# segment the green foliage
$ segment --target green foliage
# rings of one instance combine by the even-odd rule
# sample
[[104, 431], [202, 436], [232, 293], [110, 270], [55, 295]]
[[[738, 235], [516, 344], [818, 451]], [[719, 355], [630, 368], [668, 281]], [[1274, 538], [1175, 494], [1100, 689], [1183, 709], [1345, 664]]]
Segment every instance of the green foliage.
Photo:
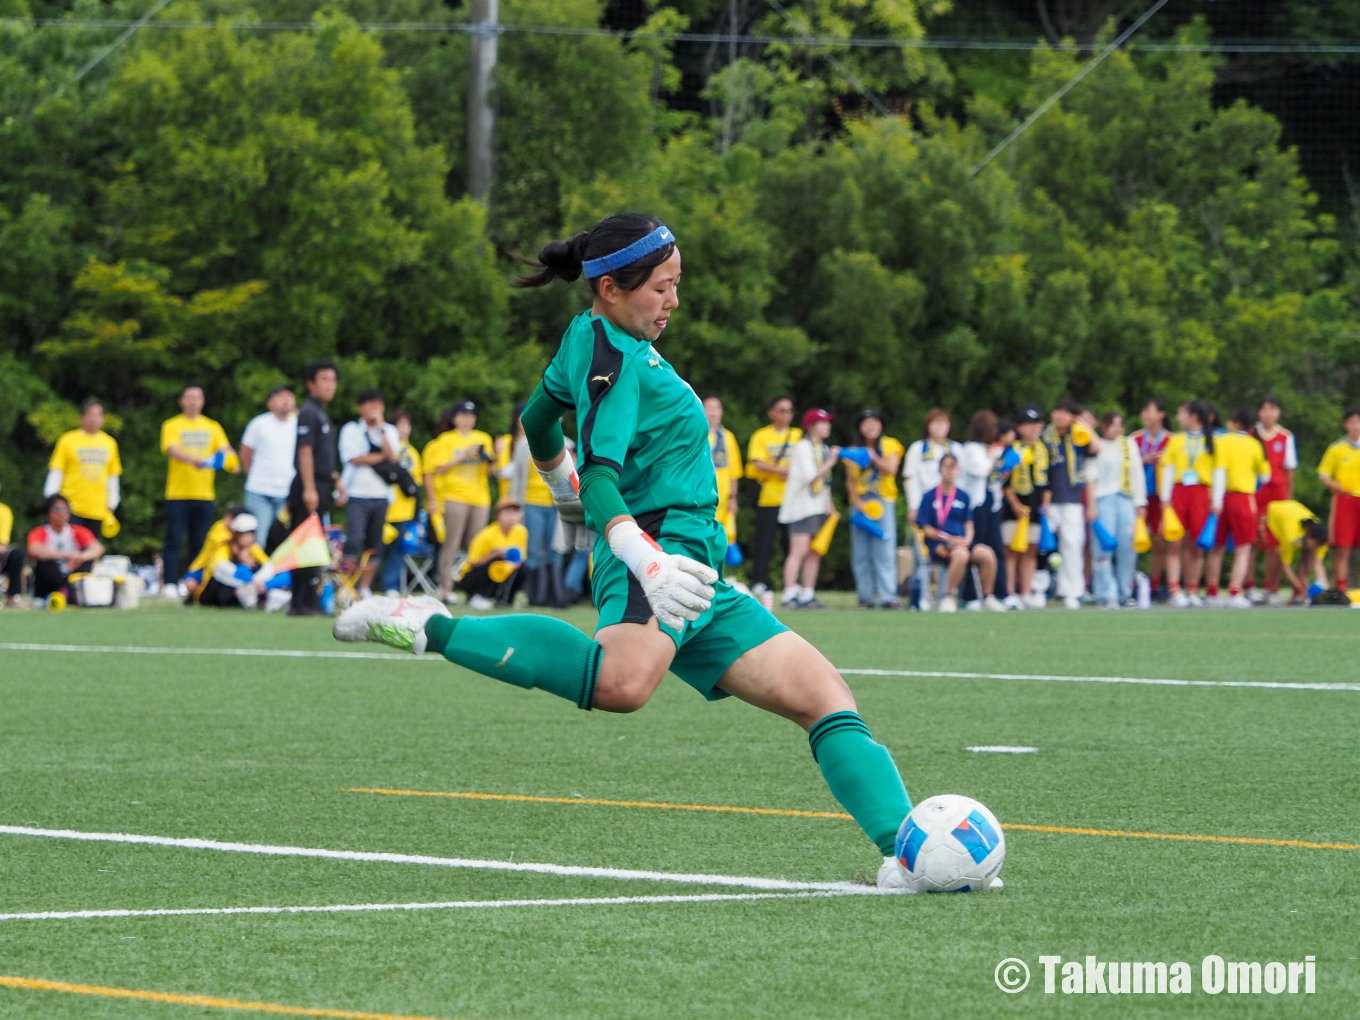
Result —
[[[830, 407], [848, 421], [864, 405], [884, 410], [892, 435], [912, 439], [926, 408], [942, 404], [961, 421], [981, 405], [1004, 412], [1071, 393], [1101, 409], [1206, 395], [1227, 409], [1276, 392], [1302, 441], [1302, 493], [1313, 496], [1310, 468], [1348, 402], [1360, 402], [1360, 274], [1269, 115], [1247, 104], [1214, 106], [1216, 59], [1194, 53], [1114, 55], [981, 174], [971, 168], [1020, 118], [1076, 71], [1085, 56], [1071, 45], [1038, 49], [1031, 58], [961, 59], [950, 66], [915, 48], [847, 50], [771, 46], [707, 68], [707, 117], [668, 102], [694, 74], [657, 40], [572, 36], [612, 15], [604, 0], [505, 0], [503, 22], [554, 26], [567, 34], [504, 34], [495, 78], [497, 178], [489, 207], [462, 196], [468, 38], [462, 33], [359, 32], [354, 20], [445, 21], [465, 16], [439, 0], [183, 1], [174, 16], [220, 20], [210, 29], [141, 32], [77, 85], [73, 72], [113, 38], [109, 31], [0, 27], [0, 376], [0, 468], [10, 503], [32, 508], [50, 444], [85, 395], [98, 391], [123, 422], [127, 534], [154, 535], [163, 467], [155, 434], [185, 380], [207, 384], [210, 410], [235, 438], [273, 384], [297, 379], [307, 359], [330, 354], [341, 364], [340, 420], [358, 388], [374, 384], [415, 414], [420, 443], [442, 409], [461, 396], [479, 401], [485, 428], [501, 431], [553, 351], [565, 321], [589, 301], [585, 285], [510, 292], [520, 256], [624, 207], [656, 213], [677, 232], [685, 262], [682, 303], [666, 353], [698, 390], [723, 396], [729, 426], [745, 439], [775, 392]], [[787, 0], [788, 15], [746, 4], [748, 27], [777, 34], [949, 34], [963, 12], [910, 0]], [[690, 0], [649, 6], [644, 32], [715, 27], [728, 5]], [[267, 9], [268, 18], [313, 22], [314, 31], [257, 33], [230, 27]], [[77, 0], [74, 17], [129, 16], [139, 4]], [[850, 76], [873, 86], [900, 115], [885, 119], [864, 106]], [[844, 537], [834, 544], [830, 571], [843, 574]], [[1179, 30], [1182, 43], [1204, 38], [1198, 22]]]

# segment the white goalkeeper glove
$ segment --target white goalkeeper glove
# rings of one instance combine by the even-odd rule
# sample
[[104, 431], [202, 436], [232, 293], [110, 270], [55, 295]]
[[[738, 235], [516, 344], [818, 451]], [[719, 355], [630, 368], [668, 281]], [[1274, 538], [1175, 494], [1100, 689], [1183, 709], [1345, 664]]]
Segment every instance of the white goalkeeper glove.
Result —
[[681, 629], [685, 621], [694, 621], [710, 607], [714, 594], [713, 584], [717, 582], [719, 576], [716, 570], [689, 557], [667, 553], [633, 521], [624, 521], [614, 526], [607, 535], [610, 547], [615, 556], [624, 563], [639, 582], [654, 614], [660, 623], [674, 630]]
[[579, 497], [579, 480], [570, 451], [564, 450], [562, 460], [555, 468], [540, 473], [552, 494], [554, 505], [558, 512], [560, 520], [565, 524], [583, 525], [585, 520], [585, 511]]

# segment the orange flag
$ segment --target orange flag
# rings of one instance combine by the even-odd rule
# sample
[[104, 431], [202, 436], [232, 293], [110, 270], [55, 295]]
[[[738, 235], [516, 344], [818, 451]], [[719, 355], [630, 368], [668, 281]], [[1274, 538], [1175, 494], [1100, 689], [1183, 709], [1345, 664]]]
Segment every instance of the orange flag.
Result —
[[312, 512], [278, 547], [269, 561], [279, 573], [298, 568], [327, 566], [331, 561], [331, 556], [319, 516]]

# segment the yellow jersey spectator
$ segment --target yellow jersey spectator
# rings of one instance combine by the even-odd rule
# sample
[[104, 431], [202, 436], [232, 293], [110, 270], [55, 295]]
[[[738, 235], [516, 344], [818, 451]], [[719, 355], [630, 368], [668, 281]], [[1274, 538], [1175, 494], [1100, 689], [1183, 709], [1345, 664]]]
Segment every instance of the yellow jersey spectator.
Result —
[[746, 477], [761, 483], [757, 505], [756, 530], [751, 561], [752, 593], [758, 596], [768, 590], [769, 564], [777, 534], [781, 536], [786, 556], [788, 551], [788, 529], [780, 525], [778, 519], [793, 449], [802, 437], [802, 430], [791, 427], [794, 411], [792, 397], [779, 396], [766, 408], [771, 424], [756, 431], [748, 442]]
[[[1265, 523], [1270, 536], [1278, 546], [1282, 573], [1297, 597], [1303, 596], [1307, 588], [1309, 575], [1313, 574], [1318, 584], [1327, 587], [1325, 560], [1327, 552], [1327, 528], [1311, 510], [1298, 500], [1273, 500], [1266, 509]], [[1300, 551], [1306, 556], [1297, 573], [1292, 567]]]
[[204, 390], [196, 384], [183, 387], [178, 402], [182, 413], [163, 422], [159, 447], [168, 460], [165, 496], [166, 533], [163, 554], [163, 590], [167, 597], [182, 596], [188, 592], [178, 590], [182, 549], [187, 534], [190, 560], [198, 555], [215, 517], [215, 476], [218, 466], [233, 473], [239, 472], [239, 461], [220, 424], [202, 413], [205, 402]]
[[[385, 545], [382, 578], [382, 586], [388, 596], [401, 595], [403, 556], [401, 549], [401, 529], [417, 517], [417, 496], [406, 496], [396, 484], [392, 488], [392, 499], [388, 507], [386, 521], [398, 531], [398, 536]], [[423, 482], [422, 457], [410, 442], [412, 427], [412, 417], [406, 410], [398, 410], [393, 417], [393, 424], [396, 428], [400, 442], [397, 463], [404, 468], [418, 486]]]
[[738, 443], [733, 433], [722, 426], [723, 406], [720, 398], [714, 394], [705, 398], [703, 402], [709, 428], [709, 441], [717, 482], [718, 502], [715, 512], [715, 519], [725, 528], [729, 544], [736, 540], [736, 524], [738, 508], [738, 483], [743, 473], [742, 461]]
[[490, 507], [490, 481], [496, 459], [491, 435], [475, 428], [477, 420], [476, 406], [471, 400], [466, 400], [452, 406], [441, 419], [442, 432], [426, 446], [421, 456], [430, 515], [443, 514], [445, 537], [439, 559], [439, 589], [441, 598], [450, 598], [453, 569], [464, 539], [474, 536], [486, 526]]
[[468, 607], [475, 610], [486, 610], [498, 605], [509, 606], [523, 576], [522, 566], [528, 546], [528, 531], [522, 522], [523, 511], [519, 501], [510, 496], [497, 501], [495, 521], [478, 532], [471, 541], [467, 558], [461, 567], [458, 585], [468, 596]]
[[117, 442], [103, 430], [105, 414], [102, 402], [91, 397], [81, 406], [80, 427], [62, 435], [54, 448], [44, 489], [45, 497], [60, 493], [71, 507], [71, 523], [99, 532], [105, 520], [113, 515], [120, 501], [120, 477], [123, 471]]

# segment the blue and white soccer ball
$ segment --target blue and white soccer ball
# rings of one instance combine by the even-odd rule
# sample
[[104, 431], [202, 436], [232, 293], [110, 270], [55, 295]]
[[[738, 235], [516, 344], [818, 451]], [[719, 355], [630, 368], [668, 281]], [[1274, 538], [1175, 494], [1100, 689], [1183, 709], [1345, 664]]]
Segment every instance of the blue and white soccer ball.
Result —
[[917, 892], [951, 892], [980, 891], [990, 886], [999, 874], [1005, 859], [1005, 840], [1001, 825], [993, 814], [981, 803], [966, 796], [947, 794], [932, 797], [916, 805], [901, 826], [896, 841], [896, 856], [911, 889]]

